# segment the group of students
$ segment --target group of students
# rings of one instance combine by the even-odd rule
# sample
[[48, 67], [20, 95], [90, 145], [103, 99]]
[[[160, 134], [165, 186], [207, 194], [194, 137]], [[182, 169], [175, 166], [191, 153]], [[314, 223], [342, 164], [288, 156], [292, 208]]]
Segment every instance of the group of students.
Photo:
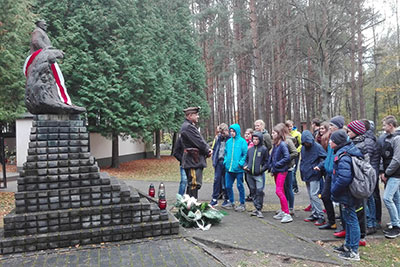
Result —
[[[254, 124], [255, 130], [249, 129], [245, 130], [245, 138], [241, 138], [241, 129], [237, 123], [229, 126], [223, 123], [218, 126], [218, 133], [213, 144], [212, 160], [215, 171], [212, 199], [210, 203], [214, 207], [218, 205], [218, 199], [223, 198], [222, 208], [245, 212], [245, 200], [252, 200], [255, 208], [249, 215], [263, 218], [262, 208], [264, 200], [265, 172], [267, 171], [274, 177], [277, 195], [280, 201], [281, 209], [272, 217], [283, 223], [293, 222], [294, 204], [294, 193], [298, 190], [295, 184], [297, 166], [299, 165], [301, 178], [306, 184], [311, 206], [307, 208], [312, 214], [303, 221], [314, 223], [321, 230], [336, 229], [334, 236], [346, 238], [343, 245], [335, 248], [341, 258], [349, 260], [359, 260], [358, 247], [365, 244], [364, 236], [372, 234], [380, 227], [382, 212], [378, 178], [373, 194], [366, 199], [358, 199], [351, 194], [349, 187], [354, 177], [352, 157], [362, 158], [370, 163], [385, 186], [383, 201], [388, 209], [391, 221], [383, 232], [387, 238], [397, 238], [400, 234], [400, 131], [396, 131], [397, 121], [394, 116], [386, 116], [383, 121], [383, 134], [377, 139], [373, 132], [373, 126], [369, 120], [354, 120], [346, 126], [343, 116], [335, 116], [328, 123], [314, 119], [312, 123], [312, 131], [306, 130], [300, 134], [294, 126], [292, 121], [275, 125], [271, 131], [272, 138], [266, 130], [263, 120], [257, 120]], [[334, 203], [339, 203], [341, 224], [336, 222]], [[235, 205], [233, 186], [235, 179], [239, 195], [239, 204]], [[244, 181], [245, 180], [250, 192], [246, 199]]]
[[[254, 124], [255, 130], [249, 128], [245, 132], [245, 138], [241, 137], [241, 130], [239, 124], [234, 124], [229, 127], [224, 123], [218, 126], [218, 134], [215, 139], [213, 145], [213, 164], [215, 171], [212, 199], [210, 203], [213, 207], [218, 205], [218, 199], [222, 197], [224, 200], [221, 206], [225, 209], [233, 209], [236, 211], [245, 211], [245, 201], [253, 201], [255, 208], [251, 213], [252, 216], [263, 217], [262, 210], [264, 199], [265, 175], [266, 171], [270, 172], [274, 177], [276, 185], [276, 192], [281, 204], [281, 210], [273, 217], [284, 223], [288, 223], [294, 221], [291, 215], [294, 209], [293, 178], [301, 144], [300, 134], [292, 136], [289, 131], [296, 132], [298, 131], [293, 129], [293, 122], [288, 121], [289, 127], [282, 123], [275, 126], [272, 132], [272, 138], [265, 129], [265, 123], [261, 120], [257, 120]], [[239, 205], [235, 206], [233, 190], [233, 184], [235, 180], [239, 194]], [[246, 182], [250, 192], [246, 199], [245, 194], [244, 180]]]

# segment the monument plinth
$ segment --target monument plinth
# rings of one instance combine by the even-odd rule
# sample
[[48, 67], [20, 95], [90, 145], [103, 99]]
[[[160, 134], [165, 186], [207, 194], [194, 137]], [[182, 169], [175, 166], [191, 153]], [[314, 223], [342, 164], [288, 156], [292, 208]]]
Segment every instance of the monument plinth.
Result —
[[35, 115], [31, 131], [27, 160], [18, 180], [18, 191], [15, 195], [16, 209], [4, 217], [4, 238], [0, 240], [1, 254], [16, 253], [46, 249], [105, 242], [126, 240], [163, 235], [177, 234], [179, 230], [179, 223], [175, 217], [168, 213], [161, 212], [156, 203], [125, 183], [100, 172], [96, 162], [89, 152], [89, 134], [78, 114], [47, 114]]

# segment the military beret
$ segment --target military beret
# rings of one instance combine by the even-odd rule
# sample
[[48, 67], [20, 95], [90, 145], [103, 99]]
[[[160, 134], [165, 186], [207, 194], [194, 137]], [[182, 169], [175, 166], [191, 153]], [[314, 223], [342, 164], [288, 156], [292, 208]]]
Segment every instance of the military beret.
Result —
[[188, 115], [194, 113], [199, 113], [199, 112], [201, 108], [199, 107], [189, 107], [185, 109], [182, 111], [186, 114], [184, 115]]
[[37, 25], [41, 22], [47, 22], [43, 19], [40, 19], [36, 21], [35, 24], [36, 25]]

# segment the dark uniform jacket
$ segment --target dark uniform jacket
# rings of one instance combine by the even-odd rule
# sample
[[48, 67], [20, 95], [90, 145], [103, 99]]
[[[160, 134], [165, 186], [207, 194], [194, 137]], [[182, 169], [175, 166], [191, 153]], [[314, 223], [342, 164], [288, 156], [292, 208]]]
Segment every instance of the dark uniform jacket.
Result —
[[203, 138], [198, 130], [193, 123], [186, 119], [185, 120], [181, 127], [180, 132], [180, 137], [183, 150], [182, 162], [181, 162], [183, 169], [196, 168], [203, 168], [207, 167], [206, 160], [210, 148]]

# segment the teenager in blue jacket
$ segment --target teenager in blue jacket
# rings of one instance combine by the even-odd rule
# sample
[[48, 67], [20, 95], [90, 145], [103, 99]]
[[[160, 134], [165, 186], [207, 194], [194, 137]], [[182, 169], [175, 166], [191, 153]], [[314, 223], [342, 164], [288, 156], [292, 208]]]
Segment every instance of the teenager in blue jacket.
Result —
[[330, 145], [334, 152], [334, 159], [331, 192], [332, 201], [342, 204], [342, 218], [346, 231], [345, 242], [342, 246], [334, 248], [335, 251], [340, 252], [339, 257], [348, 260], [359, 261], [360, 259], [358, 251], [360, 238], [360, 228], [356, 212], [356, 205], [358, 204], [358, 200], [352, 196], [349, 187], [352, 182], [354, 177], [354, 173], [351, 156], [362, 157], [364, 156], [357, 147], [352, 143], [348, 139], [347, 133], [343, 130], [338, 130], [331, 134]]
[[322, 167], [323, 162], [326, 157], [326, 152], [322, 146], [319, 143], [315, 142], [314, 138], [311, 132], [306, 129], [302, 134], [301, 139], [302, 143], [301, 154], [300, 171], [302, 180], [306, 183], [307, 189], [309, 196], [311, 204], [312, 213], [310, 217], [303, 220], [309, 222], [315, 222], [314, 225], [319, 226], [325, 224], [324, 214], [322, 209], [322, 205], [321, 201], [318, 196], [318, 192], [320, 191], [320, 180], [322, 179], [322, 175], [321, 171], [315, 169], [316, 166]]
[[[229, 128], [231, 138], [226, 142], [225, 151], [224, 164], [226, 172], [225, 175], [226, 188], [229, 200], [226, 204], [222, 205], [223, 208], [230, 209], [236, 208], [235, 211], [245, 211], [245, 191], [243, 183], [243, 179], [244, 173], [243, 166], [244, 166], [247, 153], [247, 147], [248, 145], [245, 139], [241, 136], [241, 132], [239, 124], [232, 124]], [[233, 184], [236, 178], [237, 182], [237, 188], [239, 192], [239, 198], [240, 204], [235, 208], [234, 203]]]

